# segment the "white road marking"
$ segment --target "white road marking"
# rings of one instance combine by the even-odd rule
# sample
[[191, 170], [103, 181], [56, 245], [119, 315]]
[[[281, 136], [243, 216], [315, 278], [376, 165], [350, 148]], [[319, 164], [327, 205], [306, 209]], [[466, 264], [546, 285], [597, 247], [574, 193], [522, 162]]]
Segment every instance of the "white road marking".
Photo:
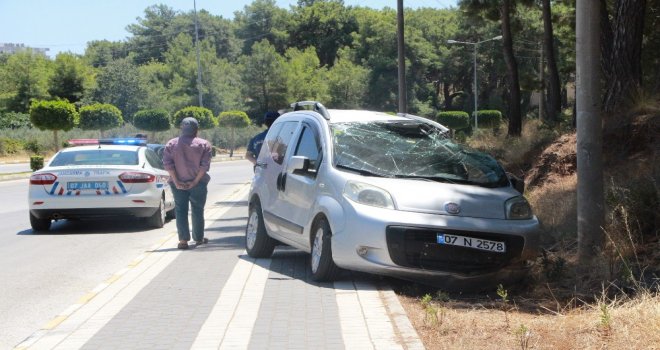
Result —
[[196, 350], [207, 349], [244, 349], [248, 347], [253, 328], [256, 321], [263, 294], [268, 277], [271, 259], [253, 259], [246, 255], [241, 255], [208, 318], [201, 328], [196, 339], [191, 348]]

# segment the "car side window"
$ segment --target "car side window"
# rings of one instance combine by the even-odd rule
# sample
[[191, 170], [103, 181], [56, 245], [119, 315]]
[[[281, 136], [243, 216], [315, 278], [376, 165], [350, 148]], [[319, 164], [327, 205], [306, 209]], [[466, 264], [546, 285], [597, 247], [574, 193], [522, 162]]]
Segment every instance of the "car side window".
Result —
[[298, 126], [298, 122], [283, 122], [281, 128], [277, 133], [273, 132], [272, 134], [270, 131], [266, 140], [268, 146], [271, 153], [272, 158], [276, 163], [281, 165], [283, 163], [285, 155], [292, 137]]
[[310, 125], [304, 124], [294, 155], [301, 156], [308, 158], [310, 163], [308, 168], [311, 170], [316, 170], [318, 167], [320, 162], [321, 150], [318, 134]]
[[162, 161], [154, 151], [150, 149], [145, 149], [145, 155], [147, 160], [152, 167], [158, 169], [164, 169], [164, 165], [163, 165]]

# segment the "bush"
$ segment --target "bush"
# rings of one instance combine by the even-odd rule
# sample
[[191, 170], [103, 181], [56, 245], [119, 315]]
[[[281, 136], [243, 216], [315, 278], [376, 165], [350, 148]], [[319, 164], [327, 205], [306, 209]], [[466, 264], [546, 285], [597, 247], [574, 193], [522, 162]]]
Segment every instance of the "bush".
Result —
[[168, 111], [162, 110], [151, 109], [149, 110], [143, 110], [138, 112], [134, 115], [133, 122], [134, 126], [139, 129], [153, 132], [169, 130], [171, 125], [170, 124], [170, 117]]
[[469, 127], [469, 116], [467, 112], [461, 111], [443, 111], [438, 113], [436, 117], [436, 121], [450, 129], [455, 130], [465, 129], [465, 128]]
[[33, 139], [28, 141], [23, 145], [23, 149], [33, 154], [37, 154], [41, 153], [44, 149], [44, 148], [38, 141]]
[[23, 143], [19, 140], [18, 140], [11, 138], [0, 138], [0, 155], [11, 155], [19, 153], [22, 149], [23, 147]]
[[477, 124], [479, 128], [495, 128], [499, 127], [502, 122], [502, 112], [495, 110], [479, 110], [477, 113], [478, 119]]
[[30, 115], [26, 113], [8, 112], [0, 115], [0, 129], [12, 129], [12, 130], [20, 128], [32, 128], [32, 124], [30, 121]]
[[214, 117], [212, 111], [206, 108], [201, 107], [189, 106], [191, 107], [186, 107], [176, 112], [173, 117], [173, 125], [177, 128], [179, 128], [182, 120], [188, 117], [192, 117], [196, 119], [199, 123], [199, 129], [211, 129], [217, 126], [217, 121]]
[[84, 130], [98, 130], [102, 132], [119, 126], [123, 123], [123, 120], [121, 112], [118, 108], [113, 105], [96, 103], [91, 105], [85, 106], [80, 109], [79, 127]]
[[44, 167], [44, 157], [42, 156], [34, 155], [30, 157], [30, 166], [32, 170], [32, 171], [36, 171]]

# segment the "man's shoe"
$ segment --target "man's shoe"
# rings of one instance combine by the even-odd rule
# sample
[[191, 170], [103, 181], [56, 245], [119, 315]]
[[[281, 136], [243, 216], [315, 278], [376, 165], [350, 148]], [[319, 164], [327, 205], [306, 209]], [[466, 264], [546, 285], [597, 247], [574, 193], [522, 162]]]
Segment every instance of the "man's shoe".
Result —
[[188, 249], [189, 247], [187, 242], [179, 242], [177, 248], [180, 249]]
[[208, 239], [206, 238], [204, 238], [200, 241], [196, 241], [196, 245], [200, 245], [209, 243], [208, 242]]

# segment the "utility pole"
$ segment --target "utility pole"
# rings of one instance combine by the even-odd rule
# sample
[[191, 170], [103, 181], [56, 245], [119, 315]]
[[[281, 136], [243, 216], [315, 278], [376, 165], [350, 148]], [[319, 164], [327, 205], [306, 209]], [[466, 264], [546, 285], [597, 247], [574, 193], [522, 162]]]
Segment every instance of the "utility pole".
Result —
[[398, 41], [398, 91], [399, 95], [398, 104], [398, 113], [407, 113], [407, 91], [406, 86], [405, 63], [404, 27], [404, 13], [403, 0], [397, 0], [397, 27], [398, 31], [397, 35]]
[[600, 60], [601, 56], [600, 43], [600, 1], [578, 0], [576, 4], [576, 98], [577, 120], [577, 199], [578, 259], [580, 263], [587, 264], [600, 254], [604, 244], [604, 224], [605, 220], [604, 207], [604, 188], [602, 154], [602, 136], [601, 73]]
[[199, 39], [198, 34], [198, 20], [196, 8], [196, 0], [194, 0], [194, 6], [195, 28], [195, 39], [197, 67], [197, 84], [199, 103], [199, 107], [203, 107], [202, 88], [201, 64], [200, 59]]

